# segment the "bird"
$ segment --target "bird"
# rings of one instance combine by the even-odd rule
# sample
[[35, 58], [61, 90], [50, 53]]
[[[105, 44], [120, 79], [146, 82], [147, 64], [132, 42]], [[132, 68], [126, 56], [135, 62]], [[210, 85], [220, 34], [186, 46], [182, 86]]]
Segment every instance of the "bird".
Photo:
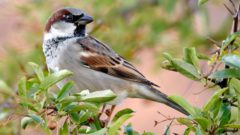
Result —
[[98, 40], [86, 32], [86, 26], [95, 20], [84, 11], [80, 9], [68, 7], [64, 7], [55, 11], [47, 21], [44, 32], [43, 43], [43, 52], [45, 56], [48, 69], [54, 72], [64, 69], [71, 71], [73, 75], [57, 83], [57, 87], [61, 88], [69, 81], [74, 81], [73, 91], [83, 90], [87, 89], [91, 92], [109, 89], [113, 91], [117, 96], [114, 100], [108, 103], [109, 104], [114, 106], [118, 104], [123, 100], [127, 98], [140, 98], [162, 103], [186, 115], [190, 115], [187, 111], [175, 102], [169, 99], [167, 95], [158, 90], [159, 86], [149, 80], [129, 62], [114, 51], [106, 44]]

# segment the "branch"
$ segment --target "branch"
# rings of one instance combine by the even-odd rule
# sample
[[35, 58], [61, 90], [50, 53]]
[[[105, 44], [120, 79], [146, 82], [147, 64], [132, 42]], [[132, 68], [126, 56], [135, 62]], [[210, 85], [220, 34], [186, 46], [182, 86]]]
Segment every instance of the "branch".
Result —
[[[236, 8], [235, 3], [231, 0], [229, 0], [229, 1], [233, 7], [234, 11], [234, 12], [226, 5], [224, 3], [224, 5], [226, 8], [230, 13], [232, 15], [233, 21], [232, 26], [233, 24], [231, 33], [234, 33], [238, 31], [238, 27], [239, 23], [238, 25], [239, 22], [238, 22], [240, 11], [240, 4], [238, 5], [238, 9]], [[214, 83], [222, 88], [226, 87], [228, 82], [228, 79], [223, 79], [223, 80], [219, 82], [215, 80], [208, 80]], [[229, 53], [231, 53], [231, 49], [233, 44], [234, 44], [235, 40], [234, 40], [227, 46], [228, 52]], [[225, 65], [225, 69], [227, 69], [230, 67], [227, 65]]]
[[159, 114], [165, 118], [165, 119], [161, 121], [156, 121], [155, 119], [154, 123], [154, 127], [158, 126], [157, 125], [166, 121], [172, 121], [178, 118], [174, 117], [170, 117], [165, 115], [158, 111], [158, 115]]

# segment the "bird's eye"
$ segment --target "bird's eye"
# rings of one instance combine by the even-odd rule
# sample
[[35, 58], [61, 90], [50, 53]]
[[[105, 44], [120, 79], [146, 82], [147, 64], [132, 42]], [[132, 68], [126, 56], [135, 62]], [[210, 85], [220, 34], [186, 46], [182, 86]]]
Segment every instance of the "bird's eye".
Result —
[[82, 14], [79, 15], [80, 18], [84, 16], [83, 12]]
[[73, 15], [69, 14], [70, 15], [64, 15], [65, 20], [69, 21], [73, 21], [73, 17], [74, 19]]

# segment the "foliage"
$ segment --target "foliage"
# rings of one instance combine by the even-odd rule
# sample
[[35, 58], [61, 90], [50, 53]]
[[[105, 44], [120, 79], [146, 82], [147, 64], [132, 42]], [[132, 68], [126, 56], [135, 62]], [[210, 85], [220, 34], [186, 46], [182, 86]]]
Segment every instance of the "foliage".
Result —
[[[51, 130], [58, 128], [60, 135], [73, 134], [103, 135], [106, 134], [113, 135], [117, 134], [123, 123], [132, 116], [133, 111], [130, 109], [125, 109], [117, 112], [113, 119], [107, 127], [103, 126], [104, 122], [99, 119], [99, 110], [102, 104], [106, 103], [114, 99], [117, 96], [110, 90], [99, 91], [90, 93], [88, 90], [84, 90], [78, 93], [70, 93], [70, 90], [72, 90], [74, 84], [73, 82], [69, 82], [64, 85], [62, 89], [61, 89], [56, 92], [53, 91], [51, 86], [71, 75], [72, 73], [66, 70], [61, 70], [57, 72], [53, 73], [48, 73], [44, 76], [43, 72], [37, 64], [29, 63], [35, 72], [36, 75], [28, 78], [24, 77], [19, 81], [18, 88], [18, 101], [25, 113], [20, 114], [24, 117], [21, 118], [21, 126], [24, 130], [31, 123], [35, 123], [41, 126], [47, 134], [51, 134]], [[60, 123], [61, 119], [64, 123]]]
[[[200, 45], [209, 44], [205, 37], [209, 33], [208, 28], [208, 24], [202, 28], [205, 33], [195, 32], [194, 21], [194, 14], [196, 7], [188, 5], [188, 1], [178, 1], [142, 0], [124, 1], [118, 0], [112, 3], [110, 0], [98, 1], [93, 0], [87, 1], [73, 1], [59, 0], [57, 7], [62, 7], [67, 5], [79, 8], [83, 8], [97, 19], [91, 28], [90, 33], [109, 44], [114, 50], [124, 56], [128, 59], [132, 58], [137, 50], [147, 48], [153, 48], [157, 52], [156, 59], [161, 62], [163, 58], [157, 55], [162, 54], [163, 50], [169, 52], [179, 55], [178, 50], [186, 46], [182, 59], [176, 58], [168, 53], [164, 53], [165, 60], [163, 67], [169, 70], [175, 71], [183, 75], [192, 80], [202, 82], [206, 84], [216, 85], [216, 92], [202, 108], [196, 108], [180, 97], [176, 96], [169, 97], [187, 110], [191, 115], [185, 118], [177, 118], [177, 121], [187, 127], [184, 133], [186, 135], [193, 132], [199, 135], [204, 134], [222, 134], [226, 133], [237, 132], [240, 127], [240, 84], [239, 76], [240, 70], [239, 41], [238, 39], [240, 35], [237, 31], [232, 33], [222, 42], [221, 47], [217, 54], [210, 56], [205, 56], [199, 53], [195, 48], [190, 46], [197, 46], [198, 50], [205, 49], [209, 49], [209, 46], [200, 48]], [[134, 111], [130, 109], [125, 109], [117, 112], [110, 123], [106, 126], [98, 117], [101, 106], [105, 103], [114, 99], [116, 95], [109, 90], [96, 92], [82, 91], [78, 93], [69, 93], [73, 87], [74, 82], [69, 82], [61, 89], [55, 88], [54, 85], [61, 80], [73, 74], [66, 70], [62, 70], [56, 73], [49, 73], [44, 65], [44, 59], [41, 48], [43, 29], [46, 20], [53, 10], [56, 1], [50, 0], [47, 2], [40, 0], [35, 0], [25, 4], [16, 6], [22, 18], [24, 18], [26, 25], [22, 35], [28, 44], [26, 47], [30, 51], [20, 55], [18, 51], [10, 47], [6, 47], [8, 54], [2, 62], [0, 66], [0, 78], [5, 81], [0, 81], [0, 95], [1, 99], [0, 114], [0, 134], [16, 134], [20, 132], [20, 127], [24, 129], [31, 125], [37, 125], [41, 127], [46, 134], [50, 134], [54, 128], [60, 135], [73, 134], [90, 134], [88, 135], [118, 134], [122, 128], [126, 135], [136, 135], [140, 134], [132, 128], [131, 124], [124, 125], [125, 121], [132, 117]], [[201, 61], [208, 62], [213, 68], [211, 73], [205, 74], [201, 71], [200, 64]], [[216, 32], [211, 34], [212, 37], [219, 40], [225, 38], [226, 28], [222, 27]], [[199, 13], [204, 21], [207, 21], [207, 14], [205, 10], [199, 9]], [[227, 68], [216, 71], [218, 63], [225, 64]], [[185, 5], [180, 11], [182, 15], [176, 17], [178, 5]], [[172, 122], [170, 122], [164, 134], [170, 134]], [[205, 4], [208, 0], [198, 0], [199, 5]], [[154, 133], [149, 132], [145, 132], [141, 135], [151, 135]], [[156, 49], [160, 44], [162, 49]], [[18, 76], [24, 76], [20, 80]], [[20, 126], [18, 120], [21, 117]], [[173, 37], [179, 38], [172, 40]], [[26, 63], [32, 61], [35, 63]], [[14, 90], [17, 86], [17, 92]]]
[[[240, 110], [239, 106], [240, 100], [239, 101], [240, 94], [239, 89], [240, 91], [240, 74], [240, 66], [239, 44], [238, 39], [240, 36], [236, 29], [233, 29], [233, 34], [230, 34], [222, 43], [218, 51], [209, 58], [200, 54], [193, 48], [185, 48], [183, 56], [185, 57], [181, 59], [173, 58], [169, 53], [163, 53], [166, 60], [163, 67], [169, 70], [175, 71], [187, 77], [192, 80], [196, 81], [200, 81], [206, 84], [210, 83], [214, 85], [216, 90], [214, 94], [205, 105], [201, 108], [197, 108], [193, 107], [182, 98], [177, 96], [170, 96], [169, 98], [176, 102], [181, 106], [188, 111], [190, 115], [186, 118], [177, 118], [177, 121], [187, 127], [184, 133], [186, 135], [190, 134], [191, 131], [198, 135], [207, 134], [211, 135], [220, 134], [224, 134], [238, 132], [239, 134], [240, 124]], [[200, 60], [202, 61], [206, 61], [212, 65], [212, 68], [208, 74], [204, 74], [199, 67]], [[233, 27], [238, 24], [236, 15], [233, 21], [234, 24]], [[226, 65], [223, 69], [218, 69], [220, 64]], [[237, 17], [240, 14], [239, 10], [236, 10]], [[205, 2], [200, 0], [199, 2]]]

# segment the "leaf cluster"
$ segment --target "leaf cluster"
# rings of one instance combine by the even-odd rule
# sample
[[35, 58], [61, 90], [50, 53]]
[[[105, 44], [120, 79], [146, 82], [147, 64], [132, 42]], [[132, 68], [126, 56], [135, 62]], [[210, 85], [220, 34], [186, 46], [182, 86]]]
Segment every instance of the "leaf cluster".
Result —
[[[204, 56], [198, 53], [195, 48], [186, 48], [184, 51], [184, 58], [181, 59], [177, 58], [173, 58], [169, 53], [163, 53], [166, 60], [163, 67], [169, 70], [175, 71], [179, 73], [192, 80], [201, 82], [207, 84], [209, 83], [214, 84], [214, 88], [216, 91], [206, 104], [202, 108], [198, 108], [194, 107], [181, 97], [175, 96], [170, 96], [169, 98], [176, 102], [186, 110], [191, 115], [186, 118], [177, 118], [177, 121], [187, 127], [185, 130], [184, 134], [187, 135], [193, 132], [198, 135], [209, 134], [209, 135], [222, 134], [232, 133], [239, 132], [240, 126], [240, 110], [239, 106], [240, 89], [240, 64], [239, 45], [238, 38], [240, 37], [239, 32], [234, 32], [236, 33], [231, 34], [223, 41], [221, 46], [217, 53], [209, 57]], [[209, 63], [212, 67], [209, 74], [203, 74], [199, 67], [200, 61], [204, 61]], [[226, 65], [221, 67], [216, 65]]]

